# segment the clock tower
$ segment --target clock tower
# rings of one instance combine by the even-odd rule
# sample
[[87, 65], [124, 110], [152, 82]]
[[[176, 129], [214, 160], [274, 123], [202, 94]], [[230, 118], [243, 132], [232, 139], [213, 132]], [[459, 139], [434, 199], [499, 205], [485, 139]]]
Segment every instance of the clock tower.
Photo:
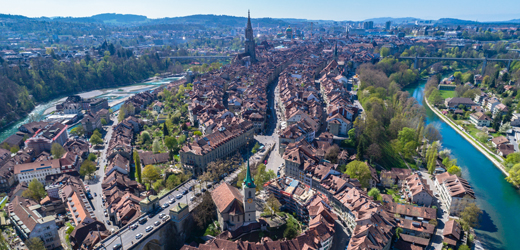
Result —
[[254, 199], [255, 199], [256, 185], [254, 184], [254, 180], [251, 176], [250, 166], [249, 164], [249, 160], [248, 158], [246, 176], [243, 183], [242, 188], [243, 186], [242, 193], [244, 201], [244, 223], [251, 222], [255, 222], [256, 220], [256, 207]]

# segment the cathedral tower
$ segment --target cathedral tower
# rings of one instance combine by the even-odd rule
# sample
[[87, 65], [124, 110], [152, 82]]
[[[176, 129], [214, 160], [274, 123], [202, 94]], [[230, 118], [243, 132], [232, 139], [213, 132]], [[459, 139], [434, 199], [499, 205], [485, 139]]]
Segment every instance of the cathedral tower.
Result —
[[252, 63], [256, 61], [256, 47], [254, 39], [253, 31], [251, 23], [250, 14], [248, 10], [248, 18], [247, 25], [245, 31], [245, 39], [246, 37], [245, 46], [245, 54], [249, 55], [251, 59]]

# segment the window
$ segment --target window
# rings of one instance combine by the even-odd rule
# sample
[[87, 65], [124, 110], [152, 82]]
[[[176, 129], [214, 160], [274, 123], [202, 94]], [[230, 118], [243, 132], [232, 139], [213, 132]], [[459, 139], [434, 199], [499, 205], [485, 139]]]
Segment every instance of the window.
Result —
[[249, 198], [252, 197], [251, 192], [250, 190], [249, 193], [249, 197], [248, 195]]

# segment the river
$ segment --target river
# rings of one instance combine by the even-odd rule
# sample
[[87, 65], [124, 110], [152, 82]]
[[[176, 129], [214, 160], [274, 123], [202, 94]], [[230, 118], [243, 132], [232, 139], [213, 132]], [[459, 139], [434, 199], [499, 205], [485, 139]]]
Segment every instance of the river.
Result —
[[[516, 215], [516, 212], [520, 211], [520, 192], [507, 182], [503, 173], [489, 160], [447, 124], [440, 119], [428, 106], [424, 106], [426, 110], [426, 124], [433, 123], [440, 131], [443, 138], [442, 143], [443, 147], [450, 149], [458, 164], [462, 169], [462, 175], [470, 184], [473, 188], [477, 198], [477, 204], [482, 209], [483, 213], [481, 217], [480, 226], [476, 231], [477, 237], [483, 245], [484, 249], [499, 249], [516, 250], [520, 249], [520, 242], [519, 238], [520, 226], [520, 216]], [[404, 88], [423, 106], [423, 98], [426, 81], [422, 81], [415, 85]]]
[[[140, 83], [101, 90], [96, 90], [78, 94], [84, 98], [98, 97], [109, 99], [109, 104], [113, 111], [118, 111], [123, 102], [120, 102], [122, 99], [141, 92], [151, 90], [175, 80], [179, 80], [179, 77], [172, 77], [144, 83]], [[60, 97], [48, 102], [37, 105], [31, 113], [26, 117], [14, 123], [0, 131], [0, 142], [16, 132], [20, 126], [30, 121], [32, 117], [40, 117], [36, 120], [44, 119], [46, 114], [58, 103], [64, 101], [67, 97]]]

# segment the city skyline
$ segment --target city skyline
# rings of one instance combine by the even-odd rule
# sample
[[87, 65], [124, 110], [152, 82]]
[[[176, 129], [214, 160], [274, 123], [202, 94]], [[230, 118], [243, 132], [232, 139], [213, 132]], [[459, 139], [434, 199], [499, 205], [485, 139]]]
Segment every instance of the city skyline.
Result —
[[275, 18], [294, 18], [314, 20], [361, 21], [373, 18], [390, 17], [397, 18], [410, 17], [428, 20], [436, 20], [440, 18], [453, 18], [480, 21], [506, 21], [514, 19], [520, 19], [520, 1], [504, 0], [499, 4], [489, 1], [456, 1], [440, 0], [434, 5], [423, 4], [408, 0], [402, 0], [390, 2], [377, 0], [369, 3], [348, 1], [329, 1], [328, 6], [320, 2], [305, 0], [296, 2], [292, 1], [281, 2], [268, 0], [262, 2], [250, 1], [237, 2], [230, 0], [225, 0], [217, 2], [205, 0], [201, 0], [182, 2], [170, 2], [163, 0], [152, 0], [148, 1], [130, 0], [126, 1], [118, 0], [92, 0], [87, 2], [79, 1], [51, 0], [45, 1], [27, 0], [3, 3], [2, 13], [32, 17], [84, 17], [104, 13], [114, 13], [144, 15], [150, 18], [159, 18], [185, 16], [199, 14], [208, 14], [238, 16], [246, 17], [247, 9], [251, 10], [252, 18], [270, 17]]

